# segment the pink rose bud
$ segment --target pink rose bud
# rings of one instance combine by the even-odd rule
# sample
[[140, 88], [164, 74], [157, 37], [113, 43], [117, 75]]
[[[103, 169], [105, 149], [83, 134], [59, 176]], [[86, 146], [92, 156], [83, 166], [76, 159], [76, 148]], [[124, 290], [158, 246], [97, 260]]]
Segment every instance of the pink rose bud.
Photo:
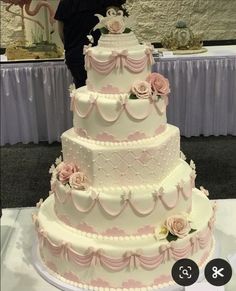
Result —
[[148, 81], [151, 85], [152, 90], [158, 95], [164, 96], [170, 93], [169, 82], [165, 77], [158, 73], [151, 73], [147, 78], [147, 83]]
[[60, 181], [64, 184], [66, 184], [69, 180], [70, 176], [74, 173], [79, 171], [79, 168], [73, 163], [67, 163], [69, 164], [62, 162], [64, 163], [59, 164], [57, 168], [56, 168], [58, 172], [58, 177], [59, 181]]
[[170, 233], [180, 238], [182, 238], [184, 237], [190, 232], [191, 228], [190, 224], [186, 216], [182, 215], [174, 215], [166, 219], [166, 223], [165, 224]]
[[135, 94], [138, 98], [145, 99], [150, 98], [152, 94], [151, 87], [151, 86], [148, 82], [144, 81], [137, 81], [133, 83], [131, 90], [133, 94]]

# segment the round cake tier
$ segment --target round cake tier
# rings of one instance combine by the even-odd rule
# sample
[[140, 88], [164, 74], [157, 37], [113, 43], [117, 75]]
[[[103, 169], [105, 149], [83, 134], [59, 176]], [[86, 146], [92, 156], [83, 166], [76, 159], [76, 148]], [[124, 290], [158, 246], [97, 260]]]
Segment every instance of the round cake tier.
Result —
[[79, 166], [88, 179], [88, 185], [91, 187], [104, 187], [137, 186], [151, 184], [158, 184], [178, 165], [180, 154], [180, 137], [178, 128], [168, 124], [166, 130], [156, 137], [152, 138], [129, 142], [114, 143], [112, 142], [100, 142], [79, 137], [73, 128], [63, 133], [61, 138], [62, 142], [63, 158], [64, 162], [68, 163], [72, 162]]
[[[194, 185], [192, 177], [192, 168], [185, 162], [181, 159], [178, 166], [159, 184], [146, 186], [133, 187], [93, 188], [89, 188], [86, 190], [76, 190], [70, 189], [57, 180], [54, 184], [55, 202], [55, 212], [57, 216], [67, 227], [71, 228], [71, 231], [76, 231], [85, 236], [102, 237], [114, 240], [132, 236], [132, 237], [141, 238], [145, 236], [153, 236], [157, 227], [163, 225], [165, 220], [172, 215], [185, 212], [190, 214], [192, 203], [192, 188]], [[127, 225], [127, 217], [129, 217], [129, 222]]]
[[166, 240], [158, 240], [154, 237], [114, 241], [108, 240], [102, 240], [98, 238], [80, 236], [79, 234], [68, 229], [58, 219], [54, 211], [54, 197], [52, 195], [42, 204], [38, 214], [34, 216], [34, 220], [39, 240], [39, 249], [42, 259], [53, 275], [75, 286], [86, 288], [100, 288], [100, 290], [109, 290], [113, 288], [129, 289], [138, 288], [145, 290], [151, 287], [154, 288], [162, 287], [173, 283], [171, 276], [171, 269], [175, 261], [184, 258], [192, 258], [201, 268], [210, 257], [214, 244], [212, 235], [214, 220], [214, 209], [206, 196], [200, 191], [195, 189], [193, 193], [193, 206], [191, 215], [196, 231], [185, 236], [184, 238], [169, 242]]
[[102, 94], [89, 92], [86, 87], [82, 87], [74, 92], [72, 99], [73, 117], [73, 123], [76, 133], [81, 137], [99, 141], [110, 142], [133, 141], [157, 136], [165, 130], [166, 124], [166, 109], [168, 101], [167, 97], [160, 98], [155, 101], [148, 99], [128, 99], [128, 94]]
[[151, 73], [152, 65], [154, 61], [152, 54], [152, 47], [145, 45], [139, 45], [128, 47], [122, 42], [118, 45], [121, 35], [117, 36], [112, 36], [114, 39], [117, 38], [117, 43], [118, 47], [104, 47], [98, 46], [85, 48], [84, 52], [85, 54], [85, 67], [87, 71], [87, 86], [90, 91], [113, 94], [116, 93], [129, 93], [134, 82], [140, 80], [146, 80], [147, 76]]
[[139, 46], [139, 44], [138, 40], [133, 32], [129, 32], [131, 33], [115, 34], [102, 34], [98, 42], [98, 48], [115, 49], [130, 48]]

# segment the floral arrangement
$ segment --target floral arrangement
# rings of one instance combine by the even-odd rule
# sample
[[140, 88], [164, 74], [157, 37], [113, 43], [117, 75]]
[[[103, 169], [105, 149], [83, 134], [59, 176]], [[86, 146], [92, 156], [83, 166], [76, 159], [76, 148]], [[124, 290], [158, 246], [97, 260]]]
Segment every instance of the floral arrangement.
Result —
[[60, 181], [63, 185], [69, 186], [71, 188], [78, 190], [85, 190], [87, 186], [88, 180], [84, 173], [81, 171], [80, 167], [72, 162], [68, 163], [63, 162], [61, 157], [60, 157], [56, 159], [55, 164], [56, 165], [52, 165], [49, 171], [52, 175], [51, 184], [53, 189], [53, 185], [56, 181]]
[[113, 34], [129, 33], [131, 30], [132, 25], [133, 27], [133, 18], [131, 17], [124, 16], [124, 14], [122, 10], [117, 10], [113, 8], [109, 8], [107, 12], [105, 17], [99, 14], [95, 14], [98, 18], [99, 19], [99, 23], [95, 26], [93, 30], [100, 29], [101, 33], [106, 34], [110, 33]]
[[163, 75], [154, 72], [149, 75], [145, 81], [138, 81], [134, 82], [131, 89], [131, 93], [129, 97], [131, 99], [146, 99], [150, 98], [154, 100], [156, 100], [160, 98], [169, 94], [170, 93], [169, 82]]
[[175, 240], [183, 238], [189, 234], [197, 230], [193, 229], [191, 225], [191, 221], [188, 214], [186, 213], [181, 213], [183, 214], [179, 214], [168, 217], [165, 222], [164, 225], [158, 227], [155, 231], [155, 235], [156, 239], [160, 240], [163, 239], [167, 239], [169, 242]]

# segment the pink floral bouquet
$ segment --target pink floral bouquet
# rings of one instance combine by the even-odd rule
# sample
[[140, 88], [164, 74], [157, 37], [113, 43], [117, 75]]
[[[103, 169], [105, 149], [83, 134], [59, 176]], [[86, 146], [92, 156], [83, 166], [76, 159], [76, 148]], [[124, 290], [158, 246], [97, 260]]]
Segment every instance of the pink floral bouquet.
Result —
[[165, 77], [158, 73], [153, 72], [155, 73], [151, 73], [147, 78], [146, 81], [135, 81], [132, 86], [131, 91], [131, 93], [129, 97], [131, 99], [146, 99], [150, 98], [154, 100], [154, 98], [156, 99], [157, 97], [166, 96], [170, 93], [169, 82]]
[[176, 214], [178, 215], [173, 215], [167, 218], [164, 224], [164, 225], [161, 226], [155, 229], [155, 237], [158, 239], [166, 239], [169, 241], [176, 240], [179, 238], [183, 238], [189, 234], [197, 230], [191, 228], [191, 224], [187, 214]]
[[88, 181], [87, 177], [85, 175], [81, 170], [79, 166], [72, 162], [69, 163], [63, 162], [61, 157], [58, 157], [55, 162], [56, 166], [52, 165], [49, 171], [52, 175], [51, 181], [51, 185], [52, 191], [55, 191], [55, 189], [57, 181], [60, 181], [63, 185], [68, 186], [74, 189], [81, 190], [85, 190], [86, 186], [87, 188]]

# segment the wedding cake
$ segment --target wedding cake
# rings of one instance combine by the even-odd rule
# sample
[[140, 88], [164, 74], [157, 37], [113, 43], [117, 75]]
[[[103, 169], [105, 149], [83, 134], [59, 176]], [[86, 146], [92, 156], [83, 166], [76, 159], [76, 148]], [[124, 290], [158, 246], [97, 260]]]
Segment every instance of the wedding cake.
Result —
[[159, 288], [174, 284], [171, 274], [172, 265], [181, 258], [191, 258], [202, 268], [209, 259], [214, 249], [213, 231], [215, 208], [208, 199], [208, 191], [202, 187], [199, 191], [195, 186], [196, 170], [193, 160], [188, 164], [184, 155], [180, 150], [180, 133], [178, 128], [166, 122], [166, 108], [168, 104], [169, 84], [168, 80], [160, 74], [151, 72], [153, 63], [152, 46], [147, 44], [140, 44], [129, 26], [129, 20], [119, 12], [109, 10], [106, 17], [99, 16], [100, 21], [97, 27], [103, 32], [96, 47], [86, 46], [84, 50], [87, 75], [87, 85], [78, 89], [71, 89], [71, 110], [73, 110], [73, 128], [61, 134], [63, 158], [59, 157], [49, 170], [52, 175], [50, 195], [44, 202], [40, 201], [37, 205], [39, 209], [33, 218], [38, 238], [38, 250], [41, 259], [48, 272], [63, 283], [91, 290], [142, 289]]

